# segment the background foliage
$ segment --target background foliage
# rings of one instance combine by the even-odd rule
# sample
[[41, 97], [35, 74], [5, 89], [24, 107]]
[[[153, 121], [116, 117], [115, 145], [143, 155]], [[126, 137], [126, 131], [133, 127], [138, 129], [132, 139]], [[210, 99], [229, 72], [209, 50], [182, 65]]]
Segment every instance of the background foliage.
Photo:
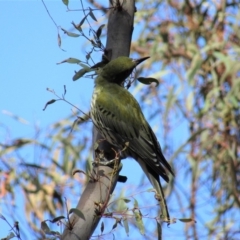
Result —
[[[139, 83], [130, 88], [140, 103], [146, 116], [156, 132], [168, 160], [173, 164], [176, 176], [165, 188], [171, 217], [194, 219], [197, 223], [190, 221], [184, 224], [177, 222], [178, 230], [173, 224], [164, 236], [169, 237], [181, 237], [185, 239], [238, 239], [240, 235], [239, 221], [240, 161], [240, 113], [239, 109], [240, 95], [240, 77], [239, 73], [240, 43], [239, 27], [240, 17], [239, 4], [235, 1], [144, 1], [137, 1], [137, 10], [135, 18], [135, 30], [131, 50], [133, 57], [152, 56], [137, 73], [154, 77], [160, 80], [160, 86], [155, 88], [153, 84], [148, 87]], [[79, 124], [70, 131], [76, 115], [82, 115], [78, 112], [54, 123], [45, 131], [36, 128], [36, 134], [34, 138], [21, 137], [7, 141], [1, 140], [0, 150], [1, 188], [1, 196], [8, 210], [9, 216], [1, 215], [2, 219], [19, 221], [19, 217], [15, 212], [14, 202], [18, 199], [18, 191], [24, 194], [23, 204], [26, 216], [21, 216], [21, 221], [27, 222], [28, 227], [20, 230], [28, 232], [41, 239], [43, 235], [39, 227], [41, 221], [62, 215], [67, 216], [65, 195], [73, 207], [78, 198], [80, 185], [84, 185], [87, 177], [83, 174], [72, 175], [73, 169], [89, 169], [91, 159], [91, 124], [87, 122]], [[91, 11], [98, 20], [97, 24], [86, 9], [93, 29], [97, 30], [107, 20], [101, 16], [108, 10], [101, 3], [89, 0], [93, 9], [103, 9], [100, 11]], [[151, 224], [154, 220], [146, 216], [144, 239], [154, 239], [154, 228]], [[126, 206], [130, 207], [128, 201], [117, 201], [109, 206], [109, 210], [118, 213]], [[144, 207], [149, 206], [148, 198], [141, 193], [136, 195], [144, 213]], [[134, 195], [120, 188], [114, 198], [129, 198]], [[34, 151], [37, 156], [34, 163], [25, 156], [26, 151]], [[139, 234], [133, 219], [130, 228], [130, 237]], [[119, 224], [115, 230], [123, 239], [126, 235]], [[88, 55], [92, 48], [89, 44], [86, 57], [95, 56], [100, 60], [100, 55]], [[115, 220], [105, 220], [104, 222], [114, 226]], [[85, 34], [93, 39], [94, 32], [89, 34], [86, 29]], [[69, 32], [80, 33], [69, 26]], [[92, 64], [91, 58], [81, 60]], [[82, 26], [90, 26], [86, 19]], [[105, 28], [103, 28], [102, 39], [104, 39]], [[59, 29], [59, 37], [63, 33]], [[55, 108], [54, 104], [47, 108]], [[95, 234], [102, 234], [100, 230]]]

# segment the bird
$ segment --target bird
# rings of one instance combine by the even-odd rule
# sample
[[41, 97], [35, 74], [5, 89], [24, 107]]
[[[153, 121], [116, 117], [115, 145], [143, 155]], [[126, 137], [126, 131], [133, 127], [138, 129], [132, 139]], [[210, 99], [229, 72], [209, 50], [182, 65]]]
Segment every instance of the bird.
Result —
[[[159, 176], [163, 178], [166, 182], [169, 182], [168, 171], [174, 176], [172, 168], [163, 155], [161, 148], [156, 136], [144, 115], [139, 104], [132, 94], [128, 90], [121, 86], [122, 82], [131, 74], [135, 67], [150, 57], [134, 59], [124, 56], [120, 56], [106, 64], [102, 69], [98, 71], [98, 75], [95, 80], [95, 85], [91, 102], [91, 108], [90, 112], [93, 123], [102, 136], [111, 144], [120, 149], [126, 149], [121, 153], [125, 157], [133, 157], [140, 165], [155, 189], [160, 196], [164, 196], [160, 181]], [[169, 221], [169, 215], [167, 210], [166, 216]]]

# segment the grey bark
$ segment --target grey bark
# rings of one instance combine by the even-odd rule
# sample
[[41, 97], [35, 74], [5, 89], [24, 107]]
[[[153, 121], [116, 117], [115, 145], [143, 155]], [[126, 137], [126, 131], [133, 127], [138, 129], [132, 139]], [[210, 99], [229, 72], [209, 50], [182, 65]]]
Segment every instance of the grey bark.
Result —
[[[68, 240], [86, 240], [90, 238], [98, 224], [101, 218], [101, 213], [104, 213], [104, 211], [107, 206], [111, 193], [113, 192], [116, 185], [121, 168], [121, 164], [115, 169], [108, 166], [97, 166], [93, 167], [92, 177], [87, 184], [85, 189], [83, 192], [76, 208], [77, 208], [84, 214], [85, 220], [79, 217], [75, 214], [71, 215], [70, 222], [63, 232], [61, 239]], [[135, 0], [128, 0], [123, 2], [122, 6], [118, 8], [114, 8], [110, 10], [109, 16], [107, 37], [106, 50], [107, 55], [111, 59], [117, 58], [119, 56], [129, 56], [133, 27], [133, 23], [135, 8]], [[98, 151], [104, 151], [104, 156], [107, 160], [111, 160], [115, 158], [115, 154], [112, 148], [115, 148], [105, 141], [101, 141], [98, 146]], [[94, 126], [93, 131], [93, 144], [100, 139], [103, 139]], [[94, 155], [95, 158], [96, 153]]]

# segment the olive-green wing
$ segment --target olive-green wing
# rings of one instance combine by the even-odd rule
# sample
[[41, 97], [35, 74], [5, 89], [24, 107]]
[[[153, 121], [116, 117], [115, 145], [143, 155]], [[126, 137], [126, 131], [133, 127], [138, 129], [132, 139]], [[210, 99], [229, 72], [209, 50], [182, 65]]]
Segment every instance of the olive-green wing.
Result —
[[96, 112], [98, 121], [101, 126], [101, 130], [103, 134], [112, 144], [124, 147], [124, 143], [129, 142], [129, 149], [128, 153], [134, 158], [141, 159], [155, 172], [167, 181], [168, 181], [168, 177], [164, 167], [165, 167], [172, 173], [173, 173], [170, 166], [163, 155], [159, 144], [155, 135], [146, 120], [137, 101], [135, 99], [128, 91], [119, 86], [119, 87], [114, 86], [113, 90], [108, 88], [104, 94], [98, 96], [98, 100], [96, 106], [97, 111]]
[[109, 130], [119, 135], [124, 139], [134, 139], [139, 137], [139, 132], [142, 126], [146, 124], [146, 121], [143, 115], [140, 107], [138, 103], [132, 95], [126, 90], [119, 86], [110, 89], [106, 89], [105, 93], [98, 96], [95, 106], [97, 116], [102, 126], [107, 130]]

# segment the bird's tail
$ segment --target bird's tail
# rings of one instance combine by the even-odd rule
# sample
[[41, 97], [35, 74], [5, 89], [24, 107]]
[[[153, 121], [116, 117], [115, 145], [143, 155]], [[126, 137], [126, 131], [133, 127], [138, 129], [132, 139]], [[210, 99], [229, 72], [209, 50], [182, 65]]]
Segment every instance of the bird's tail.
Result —
[[160, 220], [170, 223], [170, 216], [168, 210], [168, 209], [164, 195], [164, 194], [160, 181], [158, 174], [156, 173], [140, 159], [138, 159], [138, 162], [142, 168], [144, 172], [147, 176], [152, 185], [156, 191], [157, 193], [154, 197], [158, 200], [161, 207], [161, 209]]

